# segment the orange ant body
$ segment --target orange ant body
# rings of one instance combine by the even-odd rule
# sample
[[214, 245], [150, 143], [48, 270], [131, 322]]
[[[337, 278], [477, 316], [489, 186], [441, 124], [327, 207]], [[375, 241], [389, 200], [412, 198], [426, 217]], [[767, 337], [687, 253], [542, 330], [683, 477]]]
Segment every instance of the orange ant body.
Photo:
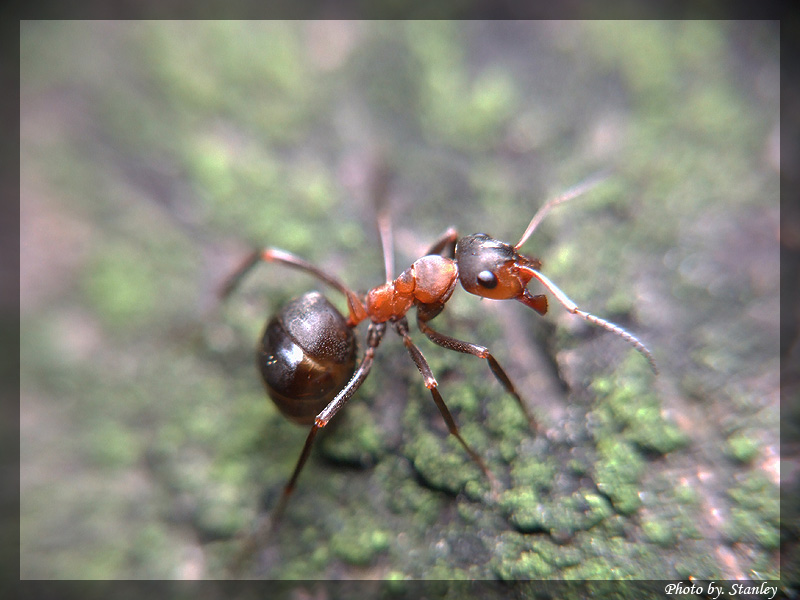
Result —
[[[449, 430], [488, 477], [494, 490], [496, 481], [482, 459], [464, 440], [438, 389], [438, 385], [422, 353], [410, 337], [406, 313], [415, 306], [417, 323], [421, 332], [439, 346], [485, 359], [495, 377], [517, 401], [533, 426], [533, 421], [514, 385], [486, 347], [447, 336], [433, 329], [429, 322], [443, 310], [458, 282], [469, 293], [487, 298], [517, 300], [544, 316], [548, 309], [547, 296], [530, 294], [527, 286], [535, 278], [570, 312], [623, 338], [647, 359], [653, 371], [657, 370], [652, 354], [635, 336], [613, 323], [583, 311], [540, 271], [541, 261], [518, 252], [544, 217], [554, 206], [582, 194], [603, 178], [596, 176], [549, 201], [537, 211], [518, 243], [513, 246], [481, 233], [459, 238], [451, 228], [419, 259], [393, 279], [389, 220], [385, 215], [378, 215], [386, 269], [386, 282], [370, 290], [361, 298], [338, 279], [285, 250], [271, 248], [255, 250], [230, 278], [222, 293], [224, 297], [232, 292], [246, 273], [261, 262], [276, 263], [306, 272], [341, 292], [348, 302], [347, 319], [320, 292], [309, 292], [292, 301], [267, 324], [258, 351], [258, 364], [269, 396], [288, 419], [311, 427], [293, 472], [272, 515], [269, 528], [274, 527], [283, 512], [308, 457], [316, 434], [336, 415], [366, 379], [372, 367], [375, 353], [389, 324], [398, 333], [420, 372]], [[364, 356], [357, 365], [354, 328], [365, 319], [369, 321]]]

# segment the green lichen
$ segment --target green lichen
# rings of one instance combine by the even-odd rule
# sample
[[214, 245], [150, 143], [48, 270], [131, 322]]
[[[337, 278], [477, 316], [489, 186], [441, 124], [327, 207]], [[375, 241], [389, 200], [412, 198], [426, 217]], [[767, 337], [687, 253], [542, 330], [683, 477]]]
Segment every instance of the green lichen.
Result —
[[529, 456], [520, 456], [512, 463], [511, 470], [512, 481], [515, 488], [524, 488], [532, 490], [541, 491], [549, 489], [556, 475], [560, 468], [556, 461], [549, 457]]
[[606, 22], [595, 22], [586, 30], [589, 34], [605, 42], [598, 44], [598, 62], [618, 70], [628, 83], [628, 87], [634, 94], [634, 98], [639, 102], [648, 104], [661, 95], [672, 96], [672, 87], [678, 83], [678, 64], [672, 44], [673, 38], [668, 24], [649, 22], [646, 26], [629, 29], [622, 27], [622, 23]]
[[334, 534], [331, 540], [331, 550], [335, 556], [353, 565], [361, 566], [369, 564], [376, 555], [386, 550], [389, 546], [391, 537], [387, 531], [381, 530], [361, 529], [359, 525], [355, 523]]
[[197, 508], [194, 517], [196, 526], [202, 535], [206, 536], [210, 539], [226, 538], [235, 536], [247, 523], [244, 515], [240, 509], [241, 500], [237, 492], [238, 488], [221, 486], [208, 488]]
[[449, 24], [439, 22], [435, 26], [425, 25], [423, 36], [419, 24], [409, 23], [407, 33], [414, 42], [411, 47], [422, 70], [422, 77], [419, 88], [419, 120], [427, 134], [446, 140], [456, 148], [474, 151], [486, 144], [491, 144], [497, 141], [513, 112], [517, 97], [514, 81], [503, 70], [487, 68], [480, 71], [476, 77], [472, 77], [465, 65], [462, 49], [458, 41], [458, 31]]
[[590, 492], [576, 493], [571, 498], [574, 511], [580, 515], [579, 521], [581, 525], [580, 529], [589, 529], [609, 518], [612, 513], [611, 507], [605, 498], [595, 493]]
[[641, 525], [643, 533], [646, 539], [651, 542], [666, 547], [670, 547], [673, 543], [675, 539], [675, 535], [671, 524], [663, 520], [653, 518], [643, 521]]
[[388, 508], [397, 515], [414, 514], [421, 526], [431, 526], [437, 521], [444, 506], [444, 502], [440, 495], [424, 487], [418, 485], [413, 479], [409, 472], [405, 477], [392, 482], [392, 493], [387, 496]]
[[780, 546], [780, 533], [779, 528], [756, 515], [751, 511], [734, 508], [731, 512], [731, 519], [727, 528], [728, 535], [734, 541], [754, 543], [760, 545], [764, 550], [773, 551]]
[[463, 491], [467, 483], [481, 476], [480, 470], [469, 458], [457, 441], [453, 440], [456, 444], [451, 444], [432, 433], [426, 432], [419, 432], [413, 441], [406, 446], [406, 453], [412, 461], [414, 467], [418, 474], [434, 489], [446, 492], [453, 495]]
[[447, 560], [443, 560], [438, 562], [425, 572], [425, 578], [431, 580], [437, 580], [443, 582], [464, 581], [470, 579], [469, 574], [460, 568], [454, 568], [450, 565], [449, 565]]
[[733, 540], [755, 542], [767, 551], [776, 549], [780, 541], [780, 501], [777, 487], [762, 472], [754, 471], [746, 474], [738, 484], [728, 490], [728, 494], [735, 504], [731, 511], [731, 518], [726, 528], [728, 536]]
[[640, 357], [633, 356], [628, 358], [619, 371], [626, 375], [602, 377], [594, 381], [591, 388], [599, 395], [594, 410], [596, 418], [610, 430], [621, 429], [624, 437], [645, 451], [662, 455], [672, 452], [684, 446], [687, 442], [687, 437], [678, 428], [663, 417], [660, 399], [654, 394]]
[[94, 263], [87, 272], [84, 282], [84, 288], [88, 301], [96, 312], [112, 330], [129, 331], [133, 328], [140, 327], [149, 320], [151, 312], [156, 305], [159, 295], [157, 282], [159, 278], [149, 263], [132, 248], [126, 248], [124, 244], [111, 244], [103, 251], [98, 253]]
[[674, 425], [665, 421], [657, 409], [642, 409], [637, 412], [635, 420], [626, 431], [626, 437], [645, 450], [661, 455], [667, 454], [685, 446], [688, 440], [687, 436]]
[[[494, 508], [482, 504], [480, 495], [474, 496], [471, 494], [469, 489], [473, 482], [469, 482], [465, 491], [466, 495], [471, 501], [467, 502], [462, 501], [457, 503], [457, 509], [459, 517], [467, 524], [477, 525], [486, 518], [486, 513], [494, 510]], [[478, 492], [482, 494], [484, 490], [482, 489]]]
[[[481, 390], [470, 382], [449, 383], [443, 387], [446, 394], [446, 402], [451, 411], [459, 412], [459, 419], [461, 427], [465, 427], [476, 419], [481, 407]], [[459, 359], [446, 367], [438, 366], [442, 371], [447, 370], [464, 368], [462, 361], [471, 359], [467, 356], [455, 354], [448, 357]], [[482, 364], [470, 365], [470, 371], [477, 370]], [[437, 349], [437, 354], [446, 351]]]
[[639, 497], [639, 480], [645, 468], [645, 462], [638, 452], [627, 442], [611, 438], [604, 438], [597, 443], [598, 459], [595, 465], [595, 472], [594, 479], [599, 490], [604, 494], [609, 497], [616, 510], [624, 514], [630, 514], [636, 511], [642, 503]]
[[546, 532], [558, 540], [563, 541], [570, 538], [577, 531], [590, 529], [611, 515], [612, 510], [607, 500], [593, 492], [576, 492], [566, 498], [555, 498], [536, 494], [531, 488], [521, 487], [504, 493], [499, 504], [507, 515], [510, 523], [522, 532]]
[[759, 454], [760, 446], [757, 441], [743, 433], [737, 433], [730, 436], [727, 441], [725, 449], [725, 454], [737, 461], [745, 464], [751, 461]]
[[763, 472], [754, 470], [746, 473], [740, 478], [739, 483], [728, 490], [728, 494], [732, 500], [745, 509], [757, 511], [768, 519], [775, 520], [779, 518], [777, 486]]
[[378, 460], [385, 450], [381, 433], [375, 422], [369, 407], [362, 403], [353, 403], [347, 407], [345, 414], [337, 415], [336, 421], [331, 424], [332, 432], [320, 440], [320, 450], [331, 460], [345, 464], [360, 466], [370, 466]]
[[[401, 582], [405, 579], [405, 575], [399, 571], [393, 570], [386, 573], [384, 580], [387, 582]], [[389, 583], [387, 589], [390, 594], [392, 593], [404, 591], [406, 588], [406, 586], [402, 584]]]
[[517, 529], [523, 532], [534, 532], [549, 531], [549, 517], [546, 506], [542, 504], [538, 495], [530, 488], [510, 490], [504, 493], [501, 499], [501, 505], [509, 520]]
[[90, 458], [100, 467], [113, 468], [132, 467], [141, 457], [141, 448], [139, 438], [131, 432], [130, 428], [119, 422], [109, 422], [105, 421], [97, 424], [85, 441]]
[[501, 571], [497, 574], [503, 579], [537, 579], [548, 578], [553, 572], [553, 567], [548, 563], [537, 553], [533, 551], [527, 551], [521, 553], [518, 558], [507, 566], [510, 570]]
[[678, 482], [673, 489], [676, 499], [679, 503], [687, 506], [688, 507], [694, 507], [698, 505], [701, 500], [700, 494], [696, 488], [692, 486], [688, 480], [683, 480], [685, 481]]
[[503, 533], [495, 547], [495, 555], [491, 561], [491, 568], [495, 575], [503, 580], [536, 579], [546, 578], [553, 573], [553, 566], [537, 550], [533, 549], [529, 540], [521, 534]]
[[487, 403], [486, 410], [487, 415], [483, 425], [487, 432], [492, 434], [495, 446], [499, 452], [502, 459], [510, 464], [517, 455], [517, 447], [522, 440], [532, 435], [526, 418], [518, 403], [504, 395], [502, 397], [496, 397]]

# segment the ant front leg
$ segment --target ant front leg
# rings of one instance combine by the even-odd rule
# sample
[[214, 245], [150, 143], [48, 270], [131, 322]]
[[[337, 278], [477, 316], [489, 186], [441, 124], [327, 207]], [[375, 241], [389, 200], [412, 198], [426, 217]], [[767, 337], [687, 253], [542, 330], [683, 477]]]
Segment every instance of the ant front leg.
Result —
[[454, 338], [441, 333], [433, 329], [428, 323], [425, 315], [418, 311], [417, 316], [418, 327], [431, 341], [440, 346], [448, 349], [475, 356], [486, 360], [495, 378], [502, 384], [506, 391], [515, 398], [533, 430], [537, 430], [537, 425], [533, 416], [529, 411], [525, 403], [517, 391], [514, 385], [504, 370], [486, 347]]
[[497, 496], [499, 489], [499, 483], [482, 459], [464, 440], [456, 423], [445, 403], [438, 389], [438, 384], [427, 362], [422, 353], [410, 337], [407, 320], [403, 318], [393, 322], [396, 331], [402, 337], [403, 341], [418, 369], [423, 376], [425, 385], [430, 391], [436, 405], [445, 421], [449, 431], [460, 443], [472, 459], [481, 469], [489, 480], [493, 496]]
[[439, 255], [453, 259], [455, 258], [455, 248], [458, 237], [456, 229], [451, 227], [446, 230], [434, 244], [427, 250], [426, 255]]

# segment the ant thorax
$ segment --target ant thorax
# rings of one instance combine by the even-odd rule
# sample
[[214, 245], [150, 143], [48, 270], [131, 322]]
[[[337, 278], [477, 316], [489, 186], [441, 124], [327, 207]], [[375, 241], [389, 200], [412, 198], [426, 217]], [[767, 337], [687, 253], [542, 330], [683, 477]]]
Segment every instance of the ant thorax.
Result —
[[385, 283], [370, 290], [366, 297], [366, 308], [371, 320], [376, 323], [384, 322], [404, 316], [415, 304], [419, 305], [444, 304], [451, 297], [459, 274], [454, 260], [438, 255], [428, 255], [417, 260], [393, 281]]

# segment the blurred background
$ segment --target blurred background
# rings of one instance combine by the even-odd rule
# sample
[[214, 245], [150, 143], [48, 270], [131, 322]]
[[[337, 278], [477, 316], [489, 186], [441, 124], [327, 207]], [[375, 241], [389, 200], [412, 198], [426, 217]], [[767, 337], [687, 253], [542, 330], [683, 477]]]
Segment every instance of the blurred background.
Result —
[[[601, 185], [551, 213], [523, 250], [543, 260], [543, 271], [583, 308], [632, 330], [655, 352], [659, 376], [624, 342], [567, 314], [554, 300], [545, 318], [517, 303], [482, 301], [459, 290], [434, 324], [442, 332], [488, 346], [513, 379], [540, 425], [535, 434], [482, 361], [436, 347], [413, 331], [468, 442], [483, 456], [503, 486], [498, 498], [448, 431], [399, 339], [389, 331], [369, 380], [318, 439], [278, 533], [261, 542], [239, 576], [272, 578], [453, 579], [776, 579], [779, 575], [779, 26], [766, 22], [25, 22], [21, 23], [20, 422], [20, 578], [223, 578], [241, 539], [275, 503], [308, 432], [284, 420], [265, 396], [254, 363], [254, 346], [267, 317], [292, 297], [321, 286], [309, 276], [273, 265], [260, 267], [225, 304], [215, 291], [253, 246], [278, 246], [311, 260], [362, 292], [383, 281], [383, 263], [369, 189], [377, 164], [389, 167], [397, 272], [408, 266], [450, 225], [464, 233], [485, 232], [515, 244], [540, 204], [603, 169], [611, 173]], [[796, 481], [797, 469], [785, 464], [784, 484]]]

